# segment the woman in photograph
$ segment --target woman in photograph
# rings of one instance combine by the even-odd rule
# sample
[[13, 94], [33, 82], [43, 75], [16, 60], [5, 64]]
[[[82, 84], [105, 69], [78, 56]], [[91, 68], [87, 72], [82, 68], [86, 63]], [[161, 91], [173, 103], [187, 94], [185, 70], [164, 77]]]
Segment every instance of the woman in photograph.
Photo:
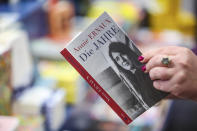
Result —
[[[120, 74], [119, 75], [130, 90], [131, 91], [136, 90], [133, 92], [137, 92], [137, 95], [140, 99], [142, 103], [149, 107], [153, 106], [156, 102], [162, 98], [167, 95], [167, 94], [158, 90], [157, 90], [153, 87], [153, 83], [150, 79], [147, 73], [146, 75], [141, 69], [143, 65], [142, 63], [138, 61], [138, 56], [129, 46], [128, 39], [126, 44], [119, 42], [112, 42], [109, 46], [109, 55], [112, 60], [116, 66], [119, 71]], [[133, 90], [132, 88], [133, 86]]]

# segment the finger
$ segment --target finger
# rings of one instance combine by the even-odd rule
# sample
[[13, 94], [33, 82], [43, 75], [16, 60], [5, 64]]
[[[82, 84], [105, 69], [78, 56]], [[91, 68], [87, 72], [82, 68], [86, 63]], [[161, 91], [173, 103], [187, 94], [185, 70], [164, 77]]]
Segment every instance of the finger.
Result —
[[153, 86], [157, 89], [165, 92], [171, 92], [172, 81], [170, 80], [163, 80], [165, 81], [161, 80], [156, 80], [153, 82]]
[[144, 63], [148, 62], [152, 57], [158, 54], [159, 54], [159, 53], [161, 49], [160, 48], [158, 49], [154, 49], [150, 51], [146, 52], [142, 54], [143, 58], [144, 59], [140, 62]]
[[147, 62], [154, 56], [159, 54], [164, 55], [174, 55], [178, 53], [179, 52], [179, 48], [181, 47], [167, 46], [169, 47], [166, 47], [154, 49], [150, 51], [143, 53], [143, 55], [142, 55], [144, 59], [140, 62], [145, 63]]
[[153, 80], [168, 80], [172, 77], [174, 73], [174, 69], [173, 68], [163, 67], [156, 67], [152, 68], [149, 72], [149, 75], [152, 81]]
[[[172, 63], [173, 59], [172, 61], [172, 56], [160, 55], [156, 55], [152, 57], [146, 64], [146, 72], [149, 72], [152, 68], [157, 67], [172, 67]], [[162, 63], [162, 59], [164, 58], [169, 58], [170, 60], [170, 61], [169, 65], [165, 65]]]

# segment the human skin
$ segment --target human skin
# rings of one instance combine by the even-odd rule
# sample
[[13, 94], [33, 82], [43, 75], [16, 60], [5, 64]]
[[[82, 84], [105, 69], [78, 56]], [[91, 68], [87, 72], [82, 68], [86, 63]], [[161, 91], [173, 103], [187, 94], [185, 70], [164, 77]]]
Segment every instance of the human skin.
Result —
[[[141, 62], [144, 63], [146, 68], [145, 73], [149, 73], [151, 79], [154, 81], [153, 84], [155, 88], [162, 91], [169, 92], [171, 97], [174, 98], [178, 98], [189, 99], [197, 101], [197, 56], [189, 49], [183, 47], [173, 46], [168, 46], [160, 48], [151, 50], [152, 51], [144, 52], [142, 56]], [[162, 58], [164, 58], [167, 57], [170, 59], [170, 64], [167, 66], [161, 63]]]
[[117, 52], [112, 52], [112, 56], [113, 58], [117, 63], [117, 64], [126, 70], [129, 70], [133, 67], [131, 66], [132, 64], [129, 59], [128, 56], [123, 54], [122, 56], [121, 53]]

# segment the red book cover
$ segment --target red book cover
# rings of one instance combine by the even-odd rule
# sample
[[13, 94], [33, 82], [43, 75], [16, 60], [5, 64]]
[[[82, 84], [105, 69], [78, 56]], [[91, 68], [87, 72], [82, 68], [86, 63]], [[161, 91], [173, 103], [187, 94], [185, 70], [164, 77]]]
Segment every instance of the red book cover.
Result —
[[141, 54], [132, 41], [128, 37], [124, 31], [120, 28], [105, 11], [101, 16], [94, 21], [85, 31], [81, 33], [72, 40], [61, 52], [64, 57], [81, 75], [89, 84], [103, 99], [117, 114], [126, 124], [130, 124], [132, 121], [159, 101], [168, 94], [157, 90], [153, 87], [153, 82], [150, 80], [149, 75], [141, 71], [142, 64], [138, 60], [138, 58]]

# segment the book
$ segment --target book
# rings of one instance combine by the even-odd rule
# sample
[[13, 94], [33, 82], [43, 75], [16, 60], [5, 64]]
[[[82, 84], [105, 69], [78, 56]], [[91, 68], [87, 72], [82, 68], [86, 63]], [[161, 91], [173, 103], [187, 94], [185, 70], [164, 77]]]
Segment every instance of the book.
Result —
[[150, 78], [148, 74], [143, 72], [141, 69], [143, 64], [138, 61], [138, 57], [142, 54], [141, 53], [132, 41], [128, 37], [126, 33], [120, 28], [105, 11], [101, 16], [96, 19], [85, 31], [81, 33], [77, 36], [69, 43], [66, 46], [61, 52], [64, 57], [80, 74], [89, 84], [103, 99], [117, 114], [126, 124], [130, 124], [133, 120], [158, 102], [168, 94], [158, 90], [153, 87], [153, 82]]
[[66, 92], [62, 89], [49, 88], [45, 86], [35, 86], [28, 89], [24, 92], [16, 99], [12, 102], [12, 110], [13, 115], [20, 119], [19, 131], [26, 130], [37, 131], [42, 131], [40, 130], [37, 129], [42, 129], [48, 131], [57, 131], [62, 125], [64, 121], [65, 115], [65, 104], [64, 97], [66, 96]]

